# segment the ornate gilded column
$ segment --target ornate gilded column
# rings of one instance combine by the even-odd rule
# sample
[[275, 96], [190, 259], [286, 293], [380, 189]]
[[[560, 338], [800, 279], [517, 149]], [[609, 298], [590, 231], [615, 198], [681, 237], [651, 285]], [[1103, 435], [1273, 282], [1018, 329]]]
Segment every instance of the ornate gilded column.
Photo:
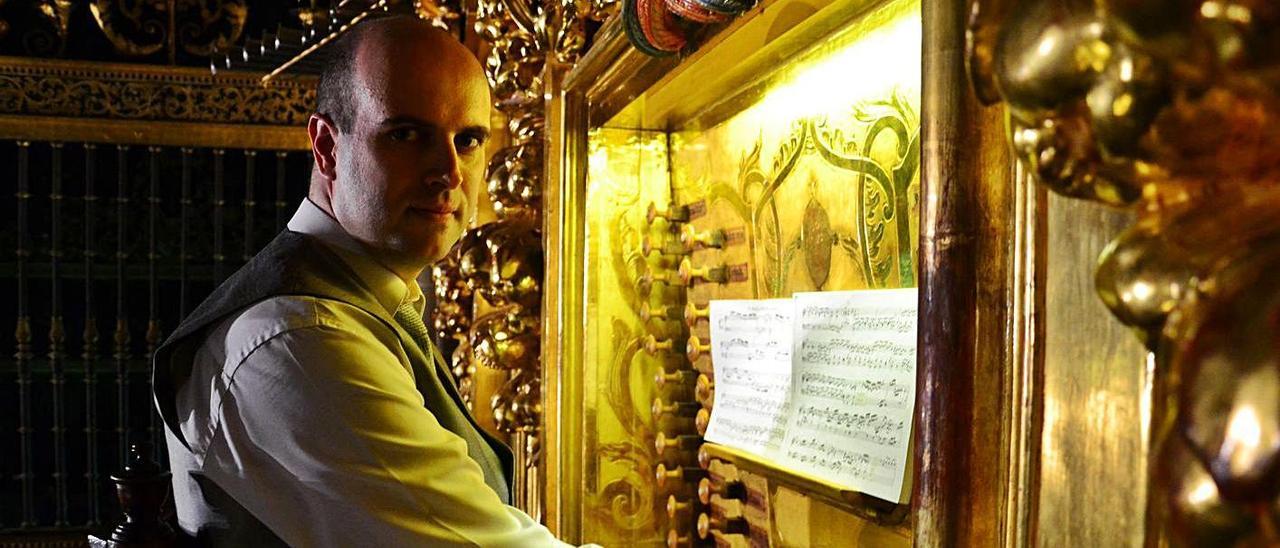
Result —
[[970, 24], [969, 61], [973, 85], [984, 102], [1006, 102], [1013, 150], [1037, 180], [1060, 194], [1131, 209], [1138, 220], [1104, 250], [1095, 274], [1096, 292], [1116, 318], [1128, 325], [1154, 355], [1155, 372], [1146, 538], [1149, 545], [1275, 545], [1280, 542], [1280, 274], [1280, 46], [1280, 6], [1269, 0], [975, 0]]
[[487, 404], [499, 430], [509, 435], [516, 453], [515, 505], [538, 517], [542, 507], [538, 470], [541, 451], [541, 369], [540, 350], [543, 273], [542, 209], [544, 140], [544, 75], [550, 63], [573, 63], [586, 44], [585, 20], [606, 18], [613, 2], [578, 3], [571, 0], [543, 2], [532, 0], [480, 0], [477, 9], [475, 30], [490, 46], [483, 62], [493, 90], [494, 105], [507, 119], [510, 145], [495, 154], [487, 170], [487, 186], [498, 220], [469, 230], [433, 271], [437, 301], [433, 321], [439, 337], [457, 344], [449, 359], [465, 399], [474, 407], [473, 375], [477, 365], [508, 372], [508, 378]]

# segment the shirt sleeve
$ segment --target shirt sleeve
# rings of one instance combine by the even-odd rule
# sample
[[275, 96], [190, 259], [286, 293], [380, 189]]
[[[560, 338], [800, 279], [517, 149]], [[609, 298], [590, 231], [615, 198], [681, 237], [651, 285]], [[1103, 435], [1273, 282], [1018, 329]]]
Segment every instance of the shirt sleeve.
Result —
[[220, 378], [223, 396], [213, 437], [201, 471], [284, 540], [293, 546], [563, 546], [547, 529], [516, 508], [507, 505], [485, 484], [480, 466], [468, 456], [465, 440], [445, 429], [425, 407], [411, 375], [394, 351], [368, 325], [322, 324], [293, 329], [266, 340]]

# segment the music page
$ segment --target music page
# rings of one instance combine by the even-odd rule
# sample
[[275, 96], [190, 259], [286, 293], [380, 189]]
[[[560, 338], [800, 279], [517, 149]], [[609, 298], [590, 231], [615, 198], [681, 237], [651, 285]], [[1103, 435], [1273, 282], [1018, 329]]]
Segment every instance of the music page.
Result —
[[711, 354], [715, 384], [715, 402], [705, 436], [706, 440], [764, 455], [775, 455], [782, 439], [787, 413], [787, 399], [791, 390], [793, 318], [793, 299], [772, 299], [768, 300], [714, 300], [710, 302]]
[[804, 293], [794, 294], [794, 331], [789, 420], [779, 460], [811, 474], [892, 502], [901, 502], [912, 424], [916, 381], [917, 289], [905, 289]]

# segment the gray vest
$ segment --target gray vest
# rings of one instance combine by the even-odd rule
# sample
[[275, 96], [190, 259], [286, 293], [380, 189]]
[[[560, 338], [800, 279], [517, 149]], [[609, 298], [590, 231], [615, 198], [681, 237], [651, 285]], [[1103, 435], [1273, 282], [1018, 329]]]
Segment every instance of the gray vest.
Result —
[[[360, 309], [379, 319], [397, 334], [412, 365], [417, 389], [423, 395], [426, 409], [447, 429], [467, 441], [469, 455], [479, 463], [485, 475], [485, 482], [508, 504], [513, 455], [507, 446], [481, 429], [465, 407], [442, 360], [428, 349], [421, 349], [410, 334], [402, 328], [376, 299], [372, 292], [339, 256], [314, 238], [286, 230], [279, 235], [242, 268], [230, 277], [187, 317], [155, 353], [153, 376], [154, 396], [166, 426], [184, 446], [190, 447], [178, 429], [175, 391], [190, 377], [194, 354], [204, 342], [206, 332], [234, 313], [268, 298], [288, 295], [309, 296], [342, 302]], [[218, 535], [222, 540], [273, 537], [265, 527], [240, 507], [239, 516], [227, 516], [232, 530]], [[229, 498], [205, 478], [197, 478], [208, 496]]]

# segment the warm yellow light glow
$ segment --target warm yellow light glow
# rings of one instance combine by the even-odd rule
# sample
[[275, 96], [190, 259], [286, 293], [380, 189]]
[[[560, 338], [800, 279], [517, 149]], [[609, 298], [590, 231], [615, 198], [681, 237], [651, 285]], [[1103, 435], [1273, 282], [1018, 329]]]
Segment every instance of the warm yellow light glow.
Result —
[[1213, 19], [1224, 18], [1238, 24], [1248, 24], [1252, 22], [1252, 11], [1246, 6], [1234, 3], [1225, 5], [1221, 2], [1211, 1], [1201, 5], [1201, 15], [1207, 19]]
[[1114, 100], [1112, 109], [1115, 116], [1120, 117], [1126, 116], [1133, 104], [1134, 99], [1132, 95], [1128, 93], [1123, 93]]
[[1051, 54], [1056, 47], [1058, 42], [1058, 36], [1055, 34], [1051, 34], [1044, 37], [1037, 47], [1037, 53], [1042, 56], [1047, 56]]
[[1217, 488], [1210, 476], [1204, 475], [1197, 481], [1195, 486], [1186, 495], [1186, 501], [1188, 505], [1194, 508], [1198, 508], [1203, 507], [1215, 501], [1218, 494]]
[[1149, 299], [1154, 293], [1154, 289], [1151, 284], [1142, 281], [1138, 281], [1134, 283], [1133, 282], [1126, 300], [1130, 302], [1143, 302]]
[[918, 2], [902, 2], [902, 9], [889, 21], [858, 37], [852, 42], [802, 65], [793, 74], [768, 93], [758, 106], [769, 118], [780, 121], [789, 121], [847, 108], [862, 98], [885, 97], [896, 89], [901, 93], [918, 96], [920, 83], [922, 30]]
[[1231, 460], [1243, 460], [1250, 461], [1261, 445], [1261, 423], [1257, 412], [1252, 405], [1245, 405], [1236, 409], [1231, 415], [1222, 449], [1224, 456], [1232, 457]]

